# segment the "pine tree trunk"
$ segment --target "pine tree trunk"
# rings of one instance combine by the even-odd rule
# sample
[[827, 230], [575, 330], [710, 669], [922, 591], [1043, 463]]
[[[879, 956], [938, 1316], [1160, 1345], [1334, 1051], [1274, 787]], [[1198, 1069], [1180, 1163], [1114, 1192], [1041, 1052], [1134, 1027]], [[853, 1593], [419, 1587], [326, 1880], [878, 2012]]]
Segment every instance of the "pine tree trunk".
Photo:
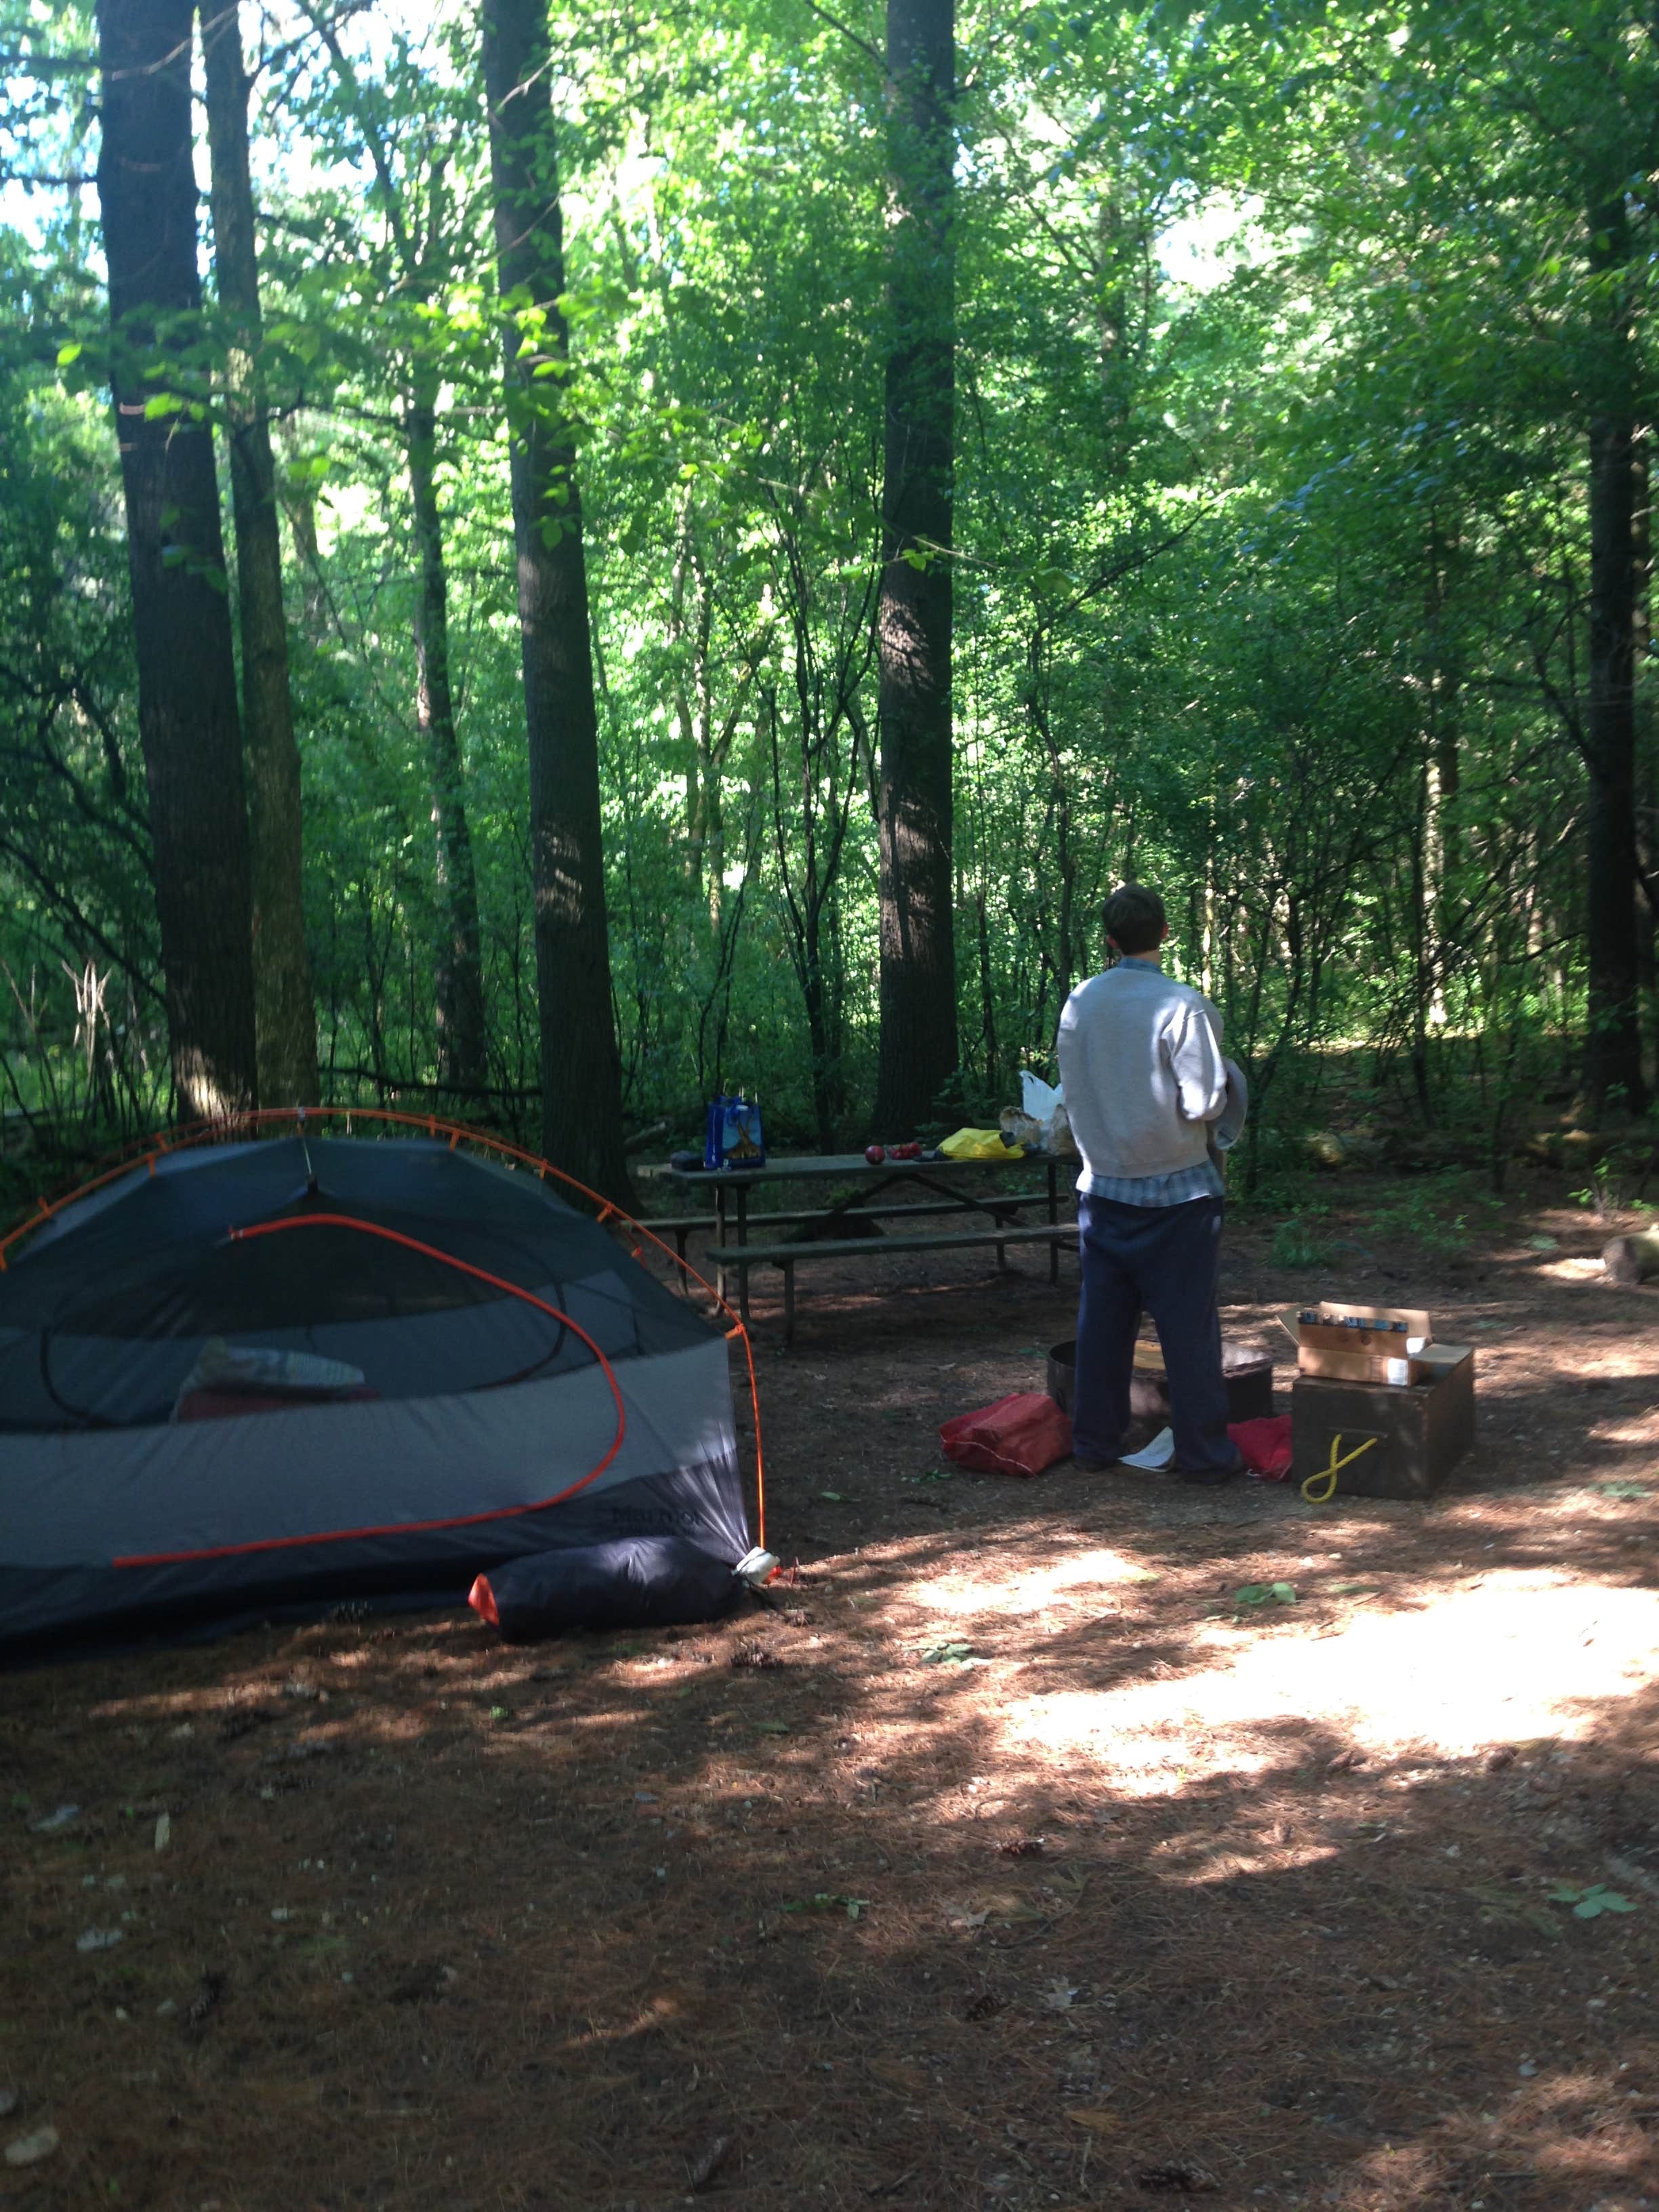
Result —
[[881, 740], [878, 805], [880, 846], [880, 1047], [876, 1124], [886, 1133], [903, 1135], [930, 1117], [936, 1096], [956, 1069], [957, 1053], [952, 878], [951, 569], [954, 410], [954, 0], [888, 0], [890, 350], [887, 368], [883, 508], [884, 564], [878, 618]]
[[[1659, 987], [1659, 911], [1656, 908], [1653, 886], [1659, 878], [1659, 749], [1656, 749], [1654, 704], [1650, 680], [1652, 653], [1651, 592], [1653, 563], [1650, 465], [1652, 424], [1639, 424], [1634, 439], [1633, 484], [1635, 566], [1635, 611], [1633, 629], [1638, 862], [1644, 878], [1638, 889], [1636, 922], [1638, 986], [1644, 1003], [1653, 1006]], [[1646, 1072], [1650, 1091], [1659, 1080], [1659, 1038], [1649, 1026]]]
[[303, 919], [301, 769], [293, 724], [274, 462], [259, 364], [262, 334], [246, 119], [247, 94], [237, 0], [215, 0], [216, 12], [204, 31], [216, 281], [228, 337], [227, 402], [242, 652], [243, 732], [248, 780], [256, 1031], [259, 1096], [266, 1105], [315, 1104], [319, 1099], [312, 977]]
[[505, 371], [530, 776], [535, 932], [540, 1012], [544, 1152], [553, 1163], [610, 1196], [626, 1197], [629, 1187], [623, 1143], [621, 1070], [614, 1027], [602, 845], [597, 728], [581, 510], [574, 445], [559, 400], [569, 339], [557, 302], [565, 286], [559, 179], [550, 96], [546, 0], [484, 0], [482, 20], [484, 74], [489, 112], [499, 286], [502, 298], [536, 313], [507, 324]]
[[217, 1116], [251, 1107], [257, 1097], [250, 858], [231, 625], [210, 425], [186, 410], [148, 412], [167, 384], [142, 373], [183, 318], [189, 336], [200, 305], [191, 95], [193, 0], [101, 0], [97, 14], [103, 99], [98, 176], [113, 341], [112, 380], [123, 477], [137, 665], [139, 731], [145, 763], [173, 1080], [185, 1111]]
[[[1586, 837], [1588, 1003], [1581, 1112], [1593, 1122], [1609, 1112], [1639, 1114], [1646, 1103], [1640, 1062], [1636, 915], [1634, 645], [1637, 568], [1634, 483], [1634, 416], [1627, 308], [1621, 289], [1610, 306], [1598, 410], [1590, 422], [1589, 501], [1591, 547]], [[1627, 266], [1632, 243], [1622, 197], [1590, 211], [1591, 264], [1611, 282]]]
[[464, 773], [453, 712], [447, 630], [447, 589], [441, 518], [436, 490], [435, 378], [417, 368], [404, 423], [418, 572], [415, 626], [417, 722], [427, 753], [440, 924], [435, 981], [440, 1080], [466, 1091], [482, 1088], [488, 1079], [477, 889], [465, 804]]

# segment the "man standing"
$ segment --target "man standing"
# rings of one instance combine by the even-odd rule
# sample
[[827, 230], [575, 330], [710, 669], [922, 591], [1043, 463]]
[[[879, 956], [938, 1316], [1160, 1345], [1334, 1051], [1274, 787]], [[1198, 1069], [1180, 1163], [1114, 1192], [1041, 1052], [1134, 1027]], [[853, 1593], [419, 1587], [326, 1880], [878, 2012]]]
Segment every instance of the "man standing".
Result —
[[1121, 956], [1118, 964], [1074, 989], [1061, 1014], [1056, 1049], [1066, 1110], [1084, 1165], [1078, 1182], [1082, 1282], [1078, 1326], [1073, 1431], [1077, 1462], [1091, 1468], [1116, 1461], [1127, 1428], [1133, 1346], [1143, 1309], [1154, 1319], [1169, 1379], [1176, 1474], [1190, 1482], [1218, 1485], [1240, 1470], [1240, 1457], [1228, 1434], [1217, 1292], [1224, 1188], [1215, 1154], [1235, 1142], [1245, 1118], [1244, 1078], [1221, 1054], [1221, 1019], [1206, 997], [1163, 974], [1160, 949], [1170, 931], [1158, 893], [1128, 883], [1106, 902], [1103, 916], [1109, 944]]

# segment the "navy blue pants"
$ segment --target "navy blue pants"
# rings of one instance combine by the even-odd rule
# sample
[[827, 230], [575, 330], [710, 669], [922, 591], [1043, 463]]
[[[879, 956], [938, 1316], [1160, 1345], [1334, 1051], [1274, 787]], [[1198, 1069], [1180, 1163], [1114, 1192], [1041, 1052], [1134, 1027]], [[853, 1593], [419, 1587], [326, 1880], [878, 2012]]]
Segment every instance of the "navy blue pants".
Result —
[[1210, 1195], [1167, 1207], [1135, 1206], [1080, 1193], [1079, 1201], [1082, 1284], [1078, 1322], [1073, 1433], [1076, 1451], [1109, 1462], [1119, 1455], [1130, 1420], [1129, 1394], [1134, 1344], [1143, 1310], [1151, 1314], [1157, 1328], [1168, 1378], [1176, 1470], [1209, 1470], [1235, 1467], [1238, 1454], [1227, 1433], [1227, 1401], [1222, 1367], [1218, 1285], [1224, 1200]]

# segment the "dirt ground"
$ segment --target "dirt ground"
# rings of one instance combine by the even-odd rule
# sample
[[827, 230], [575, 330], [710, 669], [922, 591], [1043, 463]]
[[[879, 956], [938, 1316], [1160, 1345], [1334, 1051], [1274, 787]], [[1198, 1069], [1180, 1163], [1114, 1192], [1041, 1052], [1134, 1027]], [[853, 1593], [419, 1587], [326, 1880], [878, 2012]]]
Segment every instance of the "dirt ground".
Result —
[[[38, 2163], [0, 2166], [0, 2207], [311, 2212], [361, 2207], [645, 2212], [699, 2199], [749, 2208], [1336, 2208], [1344, 2212], [1632, 2212], [1659, 2203], [1659, 1290], [1613, 1290], [1587, 1264], [1609, 1229], [1546, 1194], [1484, 1228], [1476, 1257], [1429, 1262], [1419, 1243], [1370, 1233], [1358, 1186], [1330, 1213], [1334, 1265], [1273, 1267], [1267, 1225], [1233, 1231], [1224, 1287], [1229, 1332], [1290, 1352], [1272, 1314], [1320, 1292], [1431, 1307], [1439, 1336], [1478, 1346], [1478, 1446], [1430, 1506], [1346, 1499], [1314, 1510], [1285, 1485], [1183, 1490], [1159, 1476], [1060, 1468], [1028, 1485], [943, 1469], [937, 1424], [1014, 1388], [1041, 1388], [1047, 1344], [1071, 1333], [1075, 1262], [1055, 1291], [1030, 1255], [1002, 1279], [969, 1259], [807, 1277], [796, 1350], [757, 1308], [771, 1545], [791, 1567], [777, 1600], [710, 1628], [509, 1647], [465, 1614], [325, 1622], [0, 1676], [0, 2056], [2, 2146], [58, 2133]], [[1255, 1607], [1235, 1594], [1277, 1582], [1294, 1600]]]

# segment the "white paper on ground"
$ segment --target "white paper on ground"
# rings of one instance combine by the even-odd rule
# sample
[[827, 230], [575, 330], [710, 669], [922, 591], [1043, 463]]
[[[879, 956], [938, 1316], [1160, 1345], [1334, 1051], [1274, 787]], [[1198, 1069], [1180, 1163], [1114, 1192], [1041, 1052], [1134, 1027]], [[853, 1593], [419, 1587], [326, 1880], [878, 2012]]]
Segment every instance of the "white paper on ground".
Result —
[[1165, 1427], [1139, 1452], [1122, 1456], [1121, 1464], [1148, 1470], [1158, 1470], [1167, 1466], [1173, 1458], [1175, 1449], [1172, 1429]]

